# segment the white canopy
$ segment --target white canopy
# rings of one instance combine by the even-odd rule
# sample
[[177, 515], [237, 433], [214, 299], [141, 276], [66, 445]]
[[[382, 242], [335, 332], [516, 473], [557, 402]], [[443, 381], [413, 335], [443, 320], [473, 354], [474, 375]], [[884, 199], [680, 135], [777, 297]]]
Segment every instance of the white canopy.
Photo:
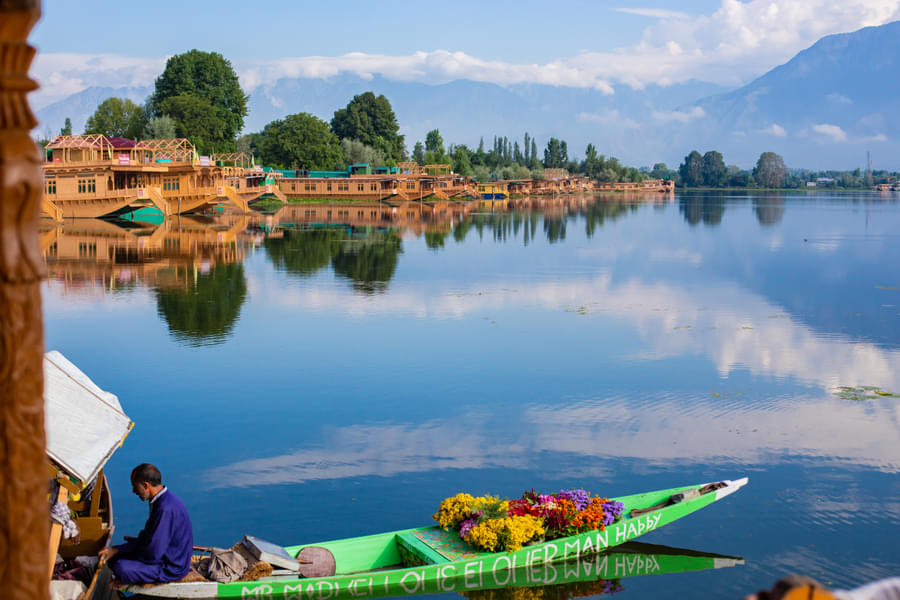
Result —
[[56, 350], [45, 353], [43, 364], [44, 370], [45, 425], [48, 456], [71, 475], [78, 478], [84, 486], [93, 480], [128, 434], [133, 424], [124, 413], [117, 397], [113, 394], [102, 390], [72, 363]]

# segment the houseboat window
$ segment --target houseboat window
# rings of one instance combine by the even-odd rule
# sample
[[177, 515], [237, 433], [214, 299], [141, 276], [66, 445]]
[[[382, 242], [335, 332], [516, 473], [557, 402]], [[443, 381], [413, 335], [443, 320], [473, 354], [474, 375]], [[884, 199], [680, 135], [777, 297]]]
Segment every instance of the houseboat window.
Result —
[[78, 179], [77, 182], [77, 189], [78, 193], [96, 193], [96, 183], [94, 179]]
[[356, 185], [358, 186], [357, 187], [358, 191], [364, 191], [364, 184], [360, 183]]
[[46, 183], [46, 193], [49, 194], [56, 194], [56, 180], [48, 180]]
[[360, 219], [361, 218], [364, 216], [364, 211], [360, 210], [359, 210], [357, 215]]
[[296, 187], [295, 184], [292, 183], [291, 186], [291, 191], [296, 191]]
[[415, 189], [415, 182], [406, 182], [405, 187], [406, 185], [406, 189], [411, 190]]
[[96, 246], [96, 242], [79, 242], [78, 252], [79, 258], [96, 258], [97, 253]]
[[331, 182], [328, 182], [326, 188], [327, 191], [332, 191], [332, 186]]
[[372, 191], [376, 191], [377, 187], [377, 185], [373, 183], [374, 184], [370, 184], [370, 190]]

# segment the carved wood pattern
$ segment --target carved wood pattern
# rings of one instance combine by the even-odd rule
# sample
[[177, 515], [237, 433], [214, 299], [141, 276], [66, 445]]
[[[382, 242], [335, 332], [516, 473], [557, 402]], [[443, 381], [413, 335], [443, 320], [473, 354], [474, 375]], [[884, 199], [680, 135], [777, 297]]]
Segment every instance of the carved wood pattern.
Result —
[[42, 272], [38, 236], [39, 211], [42, 182], [37, 149], [29, 134], [36, 122], [27, 102], [26, 93], [36, 87], [26, 74], [36, 51], [25, 42], [40, 13], [40, 3], [36, 0], [0, 0], [0, 595], [15, 600], [48, 600], [49, 589], [45, 560], [38, 560], [47, 554], [49, 529], [43, 405], [43, 337], [40, 290]]

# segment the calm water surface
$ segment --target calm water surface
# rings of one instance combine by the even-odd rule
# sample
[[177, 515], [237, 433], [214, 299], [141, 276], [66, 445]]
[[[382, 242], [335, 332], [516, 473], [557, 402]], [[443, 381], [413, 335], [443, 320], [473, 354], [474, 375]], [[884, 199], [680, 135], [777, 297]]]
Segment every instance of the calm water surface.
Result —
[[466, 215], [435, 209], [392, 228], [335, 208], [330, 227], [299, 209], [271, 216], [172, 219], [160, 225], [75, 221], [42, 233], [50, 277], [44, 288], [47, 349], [58, 349], [103, 387], [117, 394], [136, 427], [107, 467], [116, 501], [117, 538], [140, 530], [148, 509], [130, 493], [128, 473], [140, 461], [154, 462], [191, 511], [197, 544], [226, 546], [249, 534], [290, 545], [429, 524], [440, 500], [461, 491], [517, 497], [526, 489], [552, 491], [575, 486], [612, 496], [724, 478], [751, 477], [743, 491], [649, 535], [640, 541], [745, 558], [745, 565], [724, 569], [622, 579], [619, 596], [737, 598], [797, 571], [841, 588], [900, 573], [900, 398], [873, 393], [838, 396], [838, 386], [873, 386], [886, 393], [900, 394], [900, 196], [819, 194], [811, 195], [683, 194], [671, 198], [577, 197], [466, 209]]

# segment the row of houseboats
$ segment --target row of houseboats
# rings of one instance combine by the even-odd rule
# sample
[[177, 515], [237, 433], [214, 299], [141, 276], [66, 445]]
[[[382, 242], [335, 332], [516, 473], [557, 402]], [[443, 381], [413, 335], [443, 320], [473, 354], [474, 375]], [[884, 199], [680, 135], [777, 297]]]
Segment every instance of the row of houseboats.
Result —
[[453, 173], [449, 165], [420, 165], [414, 162], [402, 162], [396, 167], [371, 167], [366, 164], [351, 165], [346, 171], [317, 171], [301, 172], [264, 168], [253, 164], [252, 158], [243, 153], [218, 154], [199, 156], [189, 140], [173, 139], [136, 141], [94, 134], [58, 136], [45, 147], [43, 169], [44, 179], [42, 209], [45, 215], [57, 220], [64, 218], [94, 218], [126, 214], [143, 209], [153, 209], [165, 216], [197, 212], [218, 206], [229, 205], [248, 213], [250, 203], [266, 196], [285, 203], [290, 199], [349, 200], [398, 203], [425, 200], [478, 199], [499, 200], [520, 195], [549, 195], [605, 189], [663, 192], [674, 190], [673, 182], [658, 180], [607, 185], [599, 185], [584, 176], [570, 175], [563, 170], [545, 169], [544, 178], [481, 182]]

